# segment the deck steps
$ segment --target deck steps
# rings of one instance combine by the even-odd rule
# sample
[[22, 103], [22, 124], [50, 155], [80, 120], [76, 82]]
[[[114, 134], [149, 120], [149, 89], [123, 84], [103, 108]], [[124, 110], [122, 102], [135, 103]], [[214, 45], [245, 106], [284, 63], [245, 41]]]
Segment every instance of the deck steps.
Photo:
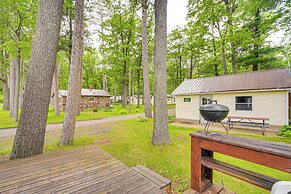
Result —
[[133, 169], [139, 174], [141, 175], [153, 183], [161, 189], [161, 190], [166, 191], [170, 189], [172, 181], [166, 178], [151, 170], [147, 168], [142, 165], [138, 165], [134, 167], [131, 168]]
[[201, 193], [197, 192], [190, 188], [191, 189], [189, 189], [182, 193], [185, 194], [235, 194], [235, 192], [233, 192], [222, 187], [218, 185], [213, 184], [210, 186], [205, 190]]

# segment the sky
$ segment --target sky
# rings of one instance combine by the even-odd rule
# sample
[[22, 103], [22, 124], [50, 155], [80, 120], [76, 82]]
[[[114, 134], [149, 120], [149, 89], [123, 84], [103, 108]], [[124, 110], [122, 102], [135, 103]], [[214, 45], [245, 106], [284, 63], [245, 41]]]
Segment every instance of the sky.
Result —
[[167, 11], [167, 27], [168, 33], [171, 32], [172, 29], [177, 26], [177, 25], [182, 26], [186, 24], [187, 8], [187, 1], [189, 0], [168, 0]]
[[[187, 8], [187, 4], [188, 0], [168, 0], [167, 9], [167, 30], [169, 34], [177, 25], [178, 25], [182, 27], [183, 26], [186, 24]], [[284, 37], [284, 31], [280, 30], [282, 31], [279, 31], [270, 35], [267, 39], [269, 41], [271, 41], [271, 45], [274, 46], [278, 46], [281, 42]]]
[[[186, 23], [187, 9], [187, 4], [188, 0], [168, 0], [167, 9], [167, 30], [169, 34], [175, 27], [179, 26], [183, 27]], [[278, 31], [280, 32], [273, 33], [267, 40], [271, 41], [271, 46], [275, 46], [279, 45], [282, 40], [284, 36], [284, 31]], [[93, 45], [97, 47], [98, 47], [98, 33], [93, 33], [92, 37], [94, 41], [93, 40]], [[92, 26], [89, 30], [98, 31], [94, 28], [99, 28], [96, 26]]]

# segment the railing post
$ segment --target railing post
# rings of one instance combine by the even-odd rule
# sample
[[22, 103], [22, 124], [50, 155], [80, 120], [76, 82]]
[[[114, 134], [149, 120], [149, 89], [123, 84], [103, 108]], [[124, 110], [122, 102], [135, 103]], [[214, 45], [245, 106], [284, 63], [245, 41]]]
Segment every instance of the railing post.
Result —
[[201, 177], [202, 179], [201, 172], [201, 151], [200, 142], [200, 138], [194, 137], [192, 135], [191, 140], [191, 188], [196, 191], [200, 192], [202, 184], [202, 182]]
[[201, 146], [201, 139], [197, 137], [193, 136], [191, 138], [191, 188], [197, 192], [201, 192], [207, 188], [208, 186], [212, 184], [212, 179], [213, 175], [212, 174], [212, 169], [204, 167], [201, 162], [201, 157], [204, 156], [213, 157], [213, 152], [208, 150], [202, 149]]

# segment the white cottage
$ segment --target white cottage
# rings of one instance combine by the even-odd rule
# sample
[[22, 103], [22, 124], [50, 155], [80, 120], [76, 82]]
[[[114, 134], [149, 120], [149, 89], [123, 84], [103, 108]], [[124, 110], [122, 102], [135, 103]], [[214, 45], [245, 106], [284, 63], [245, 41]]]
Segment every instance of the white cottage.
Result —
[[289, 120], [290, 95], [291, 87], [291, 75], [288, 69], [275, 69], [271, 70], [229, 75], [186, 80], [177, 87], [172, 94], [175, 96], [176, 102], [176, 114], [177, 120], [182, 122], [203, 123], [205, 122], [199, 112], [199, 106], [210, 103], [213, 100], [217, 100], [218, 103], [228, 106], [230, 110], [229, 116], [248, 117], [256, 117], [269, 118], [269, 124], [271, 125], [280, 126], [288, 124]]
[[[175, 100], [173, 96], [171, 94], [167, 94], [167, 104], [175, 104]], [[136, 95], [132, 96], [131, 97], [131, 102], [133, 105], [137, 105], [138, 103], [138, 96]], [[150, 100], [152, 105], [154, 104], [154, 96], [151, 96]], [[140, 104], [143, 104], [143, 97], [141, 94], [139, 100], [140, 100]]]

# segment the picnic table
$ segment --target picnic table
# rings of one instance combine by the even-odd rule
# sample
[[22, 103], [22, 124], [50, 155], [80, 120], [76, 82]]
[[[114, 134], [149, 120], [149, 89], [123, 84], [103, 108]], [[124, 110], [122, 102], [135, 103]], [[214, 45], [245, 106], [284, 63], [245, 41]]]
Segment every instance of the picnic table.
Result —
[[267, 124], [269, 123], [265, 122], [270, 120], [269, 118], [265, 118], [249, 117], [233, 116], [229, 116], [227, 117], [228, 121], [227, 122], [229, 126], [229, 129], [233, 128], [234, 124], [240, 123], [247, 124], [251, 124], [251, 125], [262, 129], [262, 134], [265, 135], [265, 129]]

